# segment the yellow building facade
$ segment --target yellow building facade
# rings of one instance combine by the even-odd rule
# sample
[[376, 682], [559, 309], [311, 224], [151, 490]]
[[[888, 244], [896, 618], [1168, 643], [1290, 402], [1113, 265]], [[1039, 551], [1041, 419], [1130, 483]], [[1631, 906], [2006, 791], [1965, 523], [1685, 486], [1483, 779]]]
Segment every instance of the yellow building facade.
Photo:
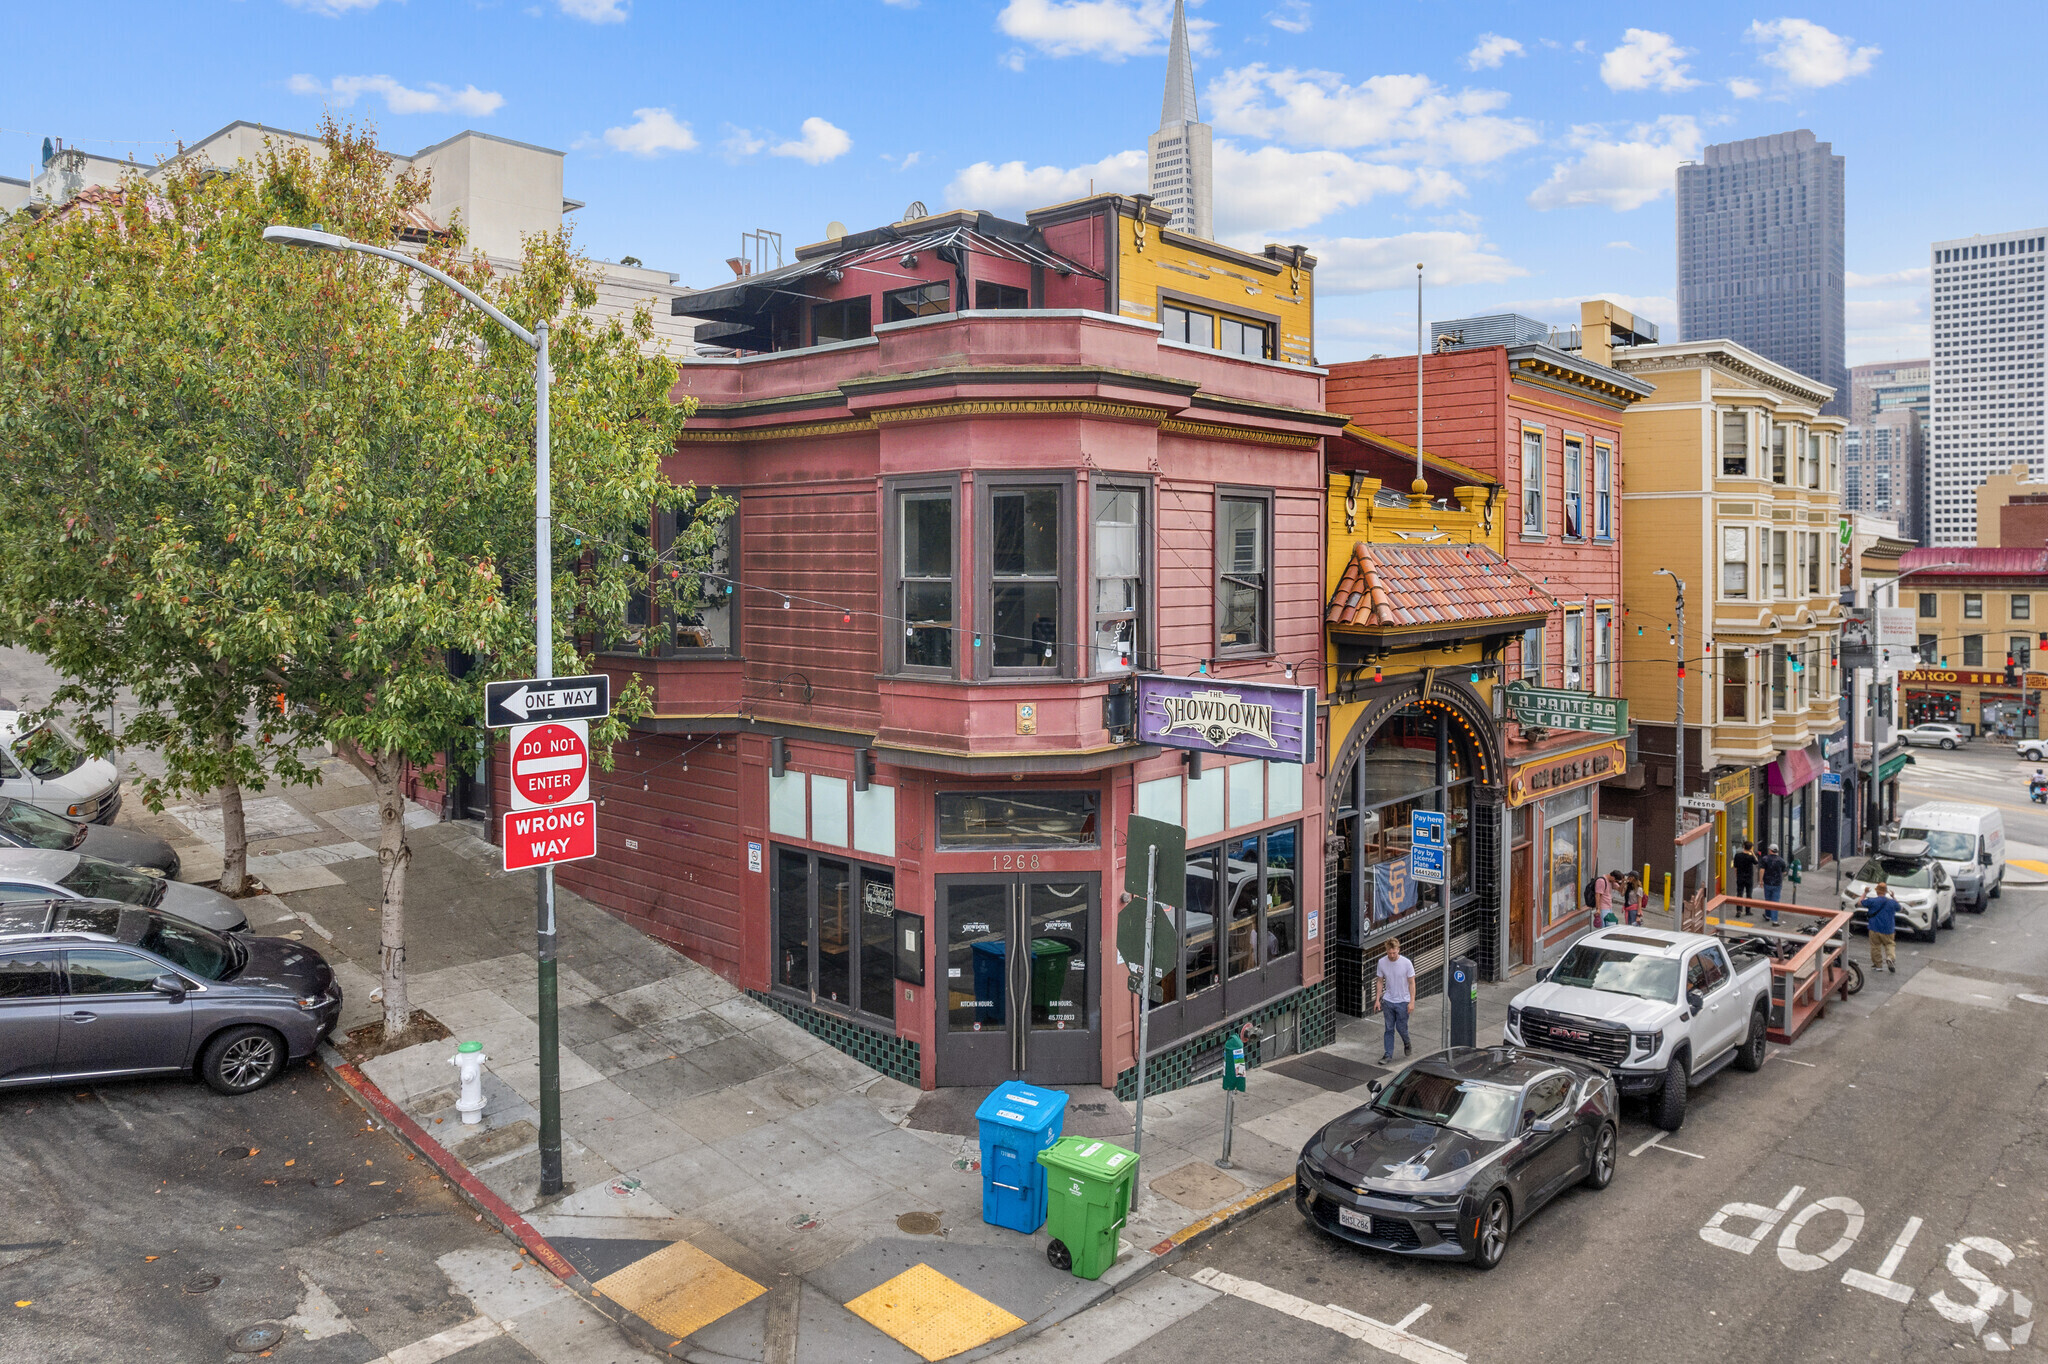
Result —
[[[1811, 867], [1835, 851], [1833, 771], [1846, 769], [1848, 753], [1839, 706], [1841, 419], [1820, 413], [1833, 391], [1728, 340], [1632, 347], [1612, 354], [1614, 367], [1656, 385], [1656, 395], [1627, 411], [1623, 501], [1630, 530], [1624, 545], [1623, 691], [1639, 731], [1639, 765], [1625, 782], [1610, 784], [1602, 800], [1616, 815], [1634, 819], [1637, 860], [1674, 875], [1677, 890], [1736, 888], [1729, 858], [1746, 838]], [[1681, 770], [1690, 806], [1683, 822], [1712, 821], [1713, 837], [1687, 839], [1682, 856], [1673, 850], [1680, 822], [1674, 785]], [[1683, 680], [1685, 752], [1673, 741]], [[1684, 584], [1685, 613], [1680, 625], [1674, 577]]]

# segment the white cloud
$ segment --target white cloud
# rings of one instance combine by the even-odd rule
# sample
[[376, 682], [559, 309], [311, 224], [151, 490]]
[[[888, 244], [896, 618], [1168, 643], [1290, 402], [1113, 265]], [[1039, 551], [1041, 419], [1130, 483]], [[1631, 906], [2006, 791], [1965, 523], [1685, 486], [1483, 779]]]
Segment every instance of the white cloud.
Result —
[[1527, 274], [1478, 233], [1438, 231], [1409, 233], [1383, 238], [1336, 238], [1307, 243], [1309, 252], [1317, 257], [1316, 282], [1319, 297], [1414, 288], [1417, 261], [1423, 263], [1425, 288], [1498, 283]]
[[1738, 77], [1729, 79], [1726, 83], [1730, 94], [1737, 99], [1754, 99], [1762, 93], [1762, 86], [1756, 82], [1747, 78]]
[[1615, 240], [1606, 243], [1606, 249], [1614, 249], [1634, 251], [1640, 251], [1632, 242], [1625, 240]]
[[627, 19], [626, 0], [557, 0], [561, 12], [571, 17], [594, 23], [622, 23]]
[[290, 6], [330, 17], [336, 17], [352, 10], [366, 10], [375, 8], [381, 0], [285, 0]]
[[851, 149], [853, 142], [848, 133], [822, 118], [813, 116], [802, 121], [800, 138], [780, 142], [769, 149], [771, 155], [799, 159], [813, 166], [829, 162]]
[[1764, 48], [1759, 60], [1780, 72], [1785, 81], [1794, 88], [1809, 89], [1824, 88], [1868, 72], [1881, 49], [1873, 46], [1855, 47], [1850, 40], [1806, 19], [1782, 18], [1769, 21], [1753, 21], [1746, 36]]
[[479, 118], [492, 115], [506, 102], [500, 93], [480, 90], [472, 84], [459, 90], [429, 81], [422, 90], [407, 87], [388, 75], [338, 76], [326, 84], [307, 74], [293, 74], [286, 83], [293, 94], [325, 98], [332, 104], [346, 109], [364, 94], [381, 95], [392, 114], [458, 113]]
[[[1093, 56], [1112, 62], [1162, 51], [1171, 36], [1172, 0], [1009, 0], [997, 18], [998, 30], [1053, 57]], [[1192, 18], [1187, 21], [1191, 46], [1198, 52], [1208, 50], [1207, 34], [1215, 26], [1210, 21]]]
[[660, 106], [635, 109], [633, 124], [606, 129], [603, 142], [612, 149], [644, 157], [653, 157], [669, 152], [689, 151], [699, 144], [689, 124], [677, 121], [669, 109]]
[[879, 154], [880, 159], [893, 164], [896, 170], [905, 171], [919, 164], [924, 160], [922, 150], [909, 153], [899, 158], [895, 154], [883, 153]]
[[1600, 71], [1603, 81], [1614, 91], [1631, 91], [1655, 88], [1666, 93], [1674, 93], [1694, 87], [1701, 82], [1688, 77], [1688, 68], [1682, 59], [1691, 54], [1690, 50], [1677, 46], [1669, 35], [1643, 29], [1626, 29], [1621, 45], [1603, 55]]
[[920, 0], [884, 0], [884, 3], [892, 7], [909, 9], [918, 7]]
[[721, 149], [729, 159], [739, 159], [757, 154], [767, 147], [766, 139], [748, 129], [725, 123], [723, 127], [724, 136], [721, 141]]
[[1620, 211], [1636, 209], [1672, 191], [1679, 162], [1698, 157], [1703, 140], [1696, 122], [1691, 116], [1665, 115], [1652, 123], [1635, 125], [1627, 134], [1614, 139], [1603, 125], [1580, 125], [1573, 128], [1568, 142], [1579, 154], [1576, 159], [1555, 164], [1551, 177], [1528, 196], [1528, 203], [1539, 211], [1598, 204]]
[[1264, 16], [1270, 25], [1285, 32], [1297, 34], [1307, 31], [1311, 27], [1310, 6], [1308, 0], [1280, 0], [1280, 8]]
[[1507, 56], [1524, 56], [1525, 52], [1522, 44], [1516, 40], [1489, 32], [1480, 35], [1475, 45], [1467, 55], [1465, 61], [1468, 69], [1474, 70], [1499, 68]]
[[1845, 286], [1850, 289], [1867, 289], [1891, 287], [1905, 285], [1926, 285], [1931, 271], [1923, 266], [1871, 275], [1867, 275], [1852, 271], [1846, 271], [1844, 277]]
[[964, 168], [954, 178], [945, 191], [947, 205], [1021, 215], [1026, 210], [1084, 197], [1092, 191], [1096, 193], [1137, 193], [1146, 190], [1148, 166], [1144, 150], [1126, 150], [1085, 165], [1068, 168], [1053, 166], [1028, 167], [1022, 159], [999, 164], [983, 161]]
[[1268, 68], [1255, 64], [1227, 71], [1209, 86], [1207, 94], [1212, 120], [1219, 129], [1302, 146], [1345, 148], [1379, 146], [1394, 158], [1473, 164], [1488, 162], [1537, 142], [1537, 132], [1525, 121], [1495, 115], [1509, 98], [1501, 91], [1465, 90], [1450, 94], [1423, 75], [1372, 76], [1353, 86], [1329, 71]]

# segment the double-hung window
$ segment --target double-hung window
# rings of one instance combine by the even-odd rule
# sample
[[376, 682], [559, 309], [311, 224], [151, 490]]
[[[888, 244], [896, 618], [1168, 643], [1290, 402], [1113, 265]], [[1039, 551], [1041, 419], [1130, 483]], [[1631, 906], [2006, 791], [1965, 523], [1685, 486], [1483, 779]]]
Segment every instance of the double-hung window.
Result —
[[1523, 632], [1521, 646], [1520, 678], [1536, 686], [1543, 686], [1545, 639], [1545, 629], [1541, 624], [1529, 628]]
[[1818, 489], [1822, 488], [1823, 466], [1823, 452], [1822, 447], [1824, 438], [1821, 433], [1808, 430], [1806, 434], [1808, 451], [1806, 485], [1811, 489]]
[[948, 487], [906, 489], [896, 493], [895, 608], [903, 623], [902, 668], [954, 671], [957, 600], [957, 563], [955, 529], [955, 491]]
[[1217, 574], [1216, 623], [1219, 650], [1263, 653], [1270, 648], [1271, 596], [1271, 501], [1260, 495], [1223, 493], [1218, 497]]
[[1564, 441], [1563, 474], [1564, 535], [1568, 538], [1583, 538], [1585, 533], [1583, 514], [1584, 443], [1581, 437], [1567, 436]]
[[1594, 509], [1593, 534], [1600, 539], [1612, 539], [1612, 476], [1614, 460], [1612, 448], [1604, 443], [1596, 443], [1594, 449]]
[[738, 649], [735, 633], [737, 595], [732, 581], [735, 539], [739, 517], [736, 504], [722, 519], [714, 519], [702, 502], [712, 494], [701, 489], [697, 501], [671, 512], [663, 511], [657, 517], [657, 549], [670, 559], [687, 559], [705, 555], [705, 571], [698, 576], [694, 592], [688, 593], [668, 607], [669, 627], [662, 632], [664, 649], [678, 654], [733, 653]]
[[2017, 621], [2030, 619], [2031, 613], [2031, 599], [2029, 594], [2012, 594], [2010, 601], [2010, 619]]
[[1730, 477], [1747, 477], [1750, 471], [1750, 447], [1751, 425], [1749, 413], [1739, 410], [1724, 410], [1721, 415], [1722, 453], [1722, 475]]
[[1770, 689], [1771, 693], [1771, 709], [1774, 714], [1786, 711], [1788, 707], [1789, 654], [1785, 644], [1773, 644], [1772, 649]]
[[1822, 570], [1824, 558], [1823, 537], [1819, 532], [1808, 532], [1806, 590], [1807, 596], [1818, 596], [1822, 588]]
[[1583, 667], [1583, 612], [1574, 610], [1564, 612], [1563, 667], [1563, 685], [1565, 689], [1576, 690], [1584, 686]]
[[1775, 599], [1785, 599], [1788, 594], [1787, 532], [1775, 530], [1768, 532], [1770, 553], [1770, 578], [1771, 596]]
[[1144, 603], [1144, 492], [1137, 488], [1096, 485], [1092, 492], [1091, 571], [1093, 579], [1092, 674], [1100, 675], [1128, 672], [1139, 664]]
[[1964, 593], [1963, 598], [1963, 618], [1975, 620], [1984, 618], [1983, 594], [1979, 593]]
[[1749, 531], [1747, 527], [1724, 526], [1721, 531], [1721, 595], [1727, 600], [1748, 600], [1750, 590]]
[[1747, 649], [1733, 648], [1722, 651], [1722, 720], [1743, 721], [1748, 720], [1749, 680], [1749, 658]]
[[1522, 534], [1529, 536], [1542, 536], [1545, 532], [1544, 501], [1544, 430], [1539, 427], [1525, 427], [1522, 432]]
[[1936, 593], [1930, 592], [1919, 593], [1918, 606], [1918, 616], [1923, 619], [1933, 619], [1938, 617], [1938, 597]]
[[1962, 636], [1962, 665], [1967, 668], [1982, 668], [1984, 654], [1983, 645], [1984, 637], [1981, 633]]
[[1592, 648], [1593, 656], [1593, 690], [1598, 696], [1614, 696], [1612, 660], [1613, 643], [1612, 634], [1612, 608], [1600, 607], [1594, 611]]
[[1770, 443], [1772, 478], [1774, 483], [1782, 485], [1788, 482], [1786, 442], [1788, 438], [1788, 428], [1780, 424], [1772, 424]]
[[986, 480], [981, 484], [984, 510], [982, 540], [987, 585], [987, 653], [992, 670], [1001, 674], [1025, 671], [1058, 672], [1068, 665], [1061, 565], [1066, 557], [1063, 531], [1066, 484], [1013, 484]]

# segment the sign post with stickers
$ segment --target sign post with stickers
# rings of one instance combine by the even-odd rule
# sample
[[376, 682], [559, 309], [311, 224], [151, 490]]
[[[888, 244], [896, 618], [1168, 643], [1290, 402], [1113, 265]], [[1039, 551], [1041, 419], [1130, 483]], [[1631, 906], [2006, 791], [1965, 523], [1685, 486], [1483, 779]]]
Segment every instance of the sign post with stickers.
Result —
[[[559, 1011], [554, 864], [596, 857], [596, 803], [590, 799], [589, 721], [609, 715], [610, 678], [601, 674], [563, 678], [533, 678], [486, 683], [484, 721], [489, 729], [509, 729], [510, 807], [502, 816], [501, 851], [505, 870], [538, 869], [536, 892], [539, 1152], [543, 1195], [561, 1190]], [[551, 667], [550, 625], [544, 615], [538, 634], [542, 670]]]
[[[1126, 821], [1125, 886], [1132, 899], [1118, 914], [1118, 949], [1128, 966], [1134, 955], [1142, 965], [1133, 982], [1139, 997], [1139, 1029], [1133, 1147], [1142, 1156], [1143, 1121], [1151, 1006], [1160, 1000], [1165, 969], [1155, 963], [1179, 960], [1178, 935], [1174, 920], [1158, 908], [1161, 901], [1176, 910], [1184, 906], [1186, 891], [1186, 830], [1182, 827], [1132, 814]], [[1131, 1200], [1134, 1209], [1140, 1197], [1139, 1185], [1133, 1182]]]
[[[1445, 998], [1449, 998], [1449, 961], [1452, 954], [1451, 907], [1446, 885], [1446, 816], [1440, 811], [1416, 810], [1411, 815], [1411, 837], [1408, 864], [1410, 879], [1419, 884], [1433, 884], [1443, 911], [1442, 922]], [[1450, 1046], [1450, 1009], [1443, 1009], [1443, 1046]]]

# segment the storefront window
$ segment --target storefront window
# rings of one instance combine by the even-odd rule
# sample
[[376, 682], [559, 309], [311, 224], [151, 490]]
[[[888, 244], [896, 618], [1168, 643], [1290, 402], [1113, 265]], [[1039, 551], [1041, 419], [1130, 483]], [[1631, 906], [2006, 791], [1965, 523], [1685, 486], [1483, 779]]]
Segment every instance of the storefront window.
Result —
[[1232, 977], [1243, 976], [1293, 953], [1299, 947], [1297, 878], [1299, 825], [1192, 850], [1187, 856], [1187, 903], [1178, 924], [1184, 950], [1178, 981], [1171, 973], [1163, 983], [1166, 1001], [1195, 997]]
[[1462, 734], [1433, 708], [1411, 707], [1388, 718], [1359, 751], [1353, 767], [1337, 779], [1335, 828], [1340, 840], [1332, 930], [1358, 942], [1418, 909], [1426, 900], [1409, 874], [1408, 860], [1413, 816], [1418, 811], [1446, 811], [1448, 888], [1454, 902], [1473, 891], [1472, 822], [1475, 810], [1471, 784], [1477, 763]]
[[1544, 928], [1563, 922], [1583, 911], [1583, 885], [1590, 875], [1586, 870], [1586, 859], [1590, 852], [1590, 794], [1583, 789], [1545, 802], [1546, 824], [1543, 847], [1548, 869], [1548, 894], [1544, 901]]
[[780, 847], [776, 851], [777, 985], [814, 1003], [894, 1021], [893, 950], [894, 879], [892, 870]]
[[938, 846], [942, 849], [1087, 848], [1097, 847], [1099, 792], [1092, 790], [1022, 790], [1001, 792], [941, 792], [937, 797]]

